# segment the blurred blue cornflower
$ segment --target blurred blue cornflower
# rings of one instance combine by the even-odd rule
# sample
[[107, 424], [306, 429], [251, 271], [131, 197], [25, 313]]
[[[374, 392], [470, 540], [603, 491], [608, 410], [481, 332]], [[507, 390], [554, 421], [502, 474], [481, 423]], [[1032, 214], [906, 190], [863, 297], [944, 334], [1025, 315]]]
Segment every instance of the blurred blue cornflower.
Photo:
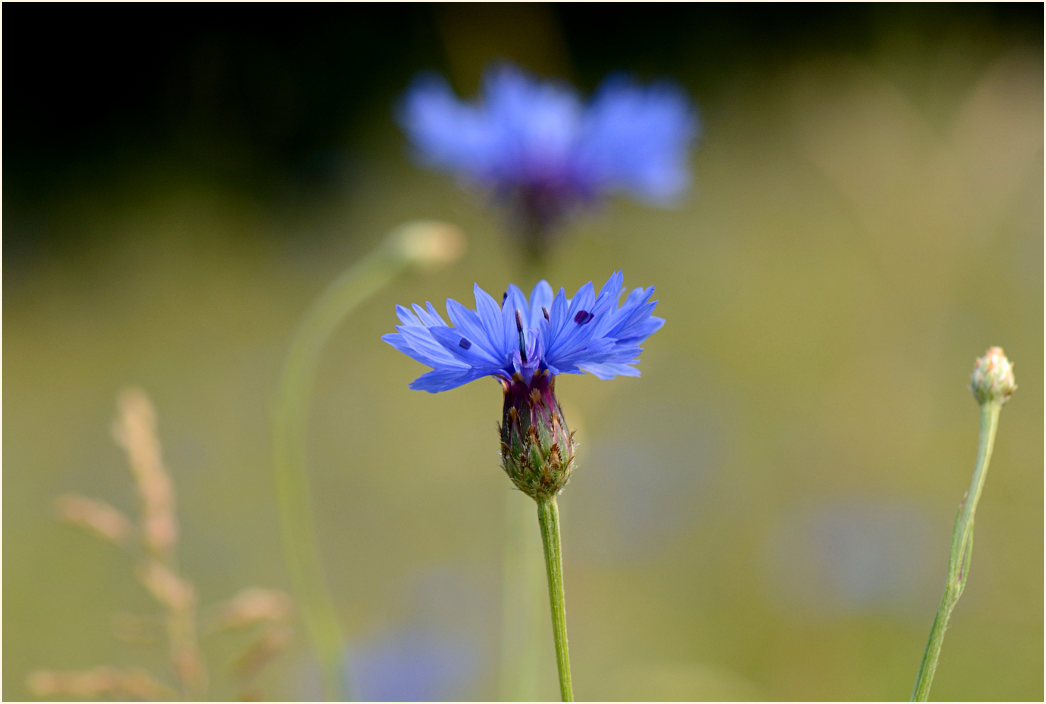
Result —
[[663, 319], [651, 315], [658, 301], [650, 301], [654, 287], [633, 289], [620, 306], [619, 299], [624, 290], [622, 272], [615, 272], [596, 295], [592, 281], [583, 286], [569, 299], [562, 288], [555, 295], [546, 280], [536, 284], [528, 300], [519, 288], [510, 284], [500, 305], [476, 284], [474, 288], [476, 311], [471, 310], [451, 298], [445, 304], [453, 327], [447, 324], [432, 305], [396, 308], [401, 325], [381, 338], [400, 351], [434, 369], [412, 382], [410, 387], [434, 393], [453, 388], [489, 375], [500, 381], [505, 395], [500, 429], [503, 466], [516, 486], [538, 501], [556, 495], [572, 474], [575, 444], [555, 394], [555, 376], [566, 373], [577, 374], [588, 372], [605, 380], [617, 375], [638, 376], [637, 363], [643, 341], [665, 324]]
[[571, 212], [614, 192], [628, 192], [651, 203], [666, 204], [682, 194], [689, 185], [688, 151], [699, 130], [694, 108], [680, 89], [664, 80], [644, 87], [619, 74], [608, 77], [586, 106], [572, 88], [563, 83], [541, 82], [512, 65], [499, 65], [485, 72], [482, 96], [475, 104], [461, 102], [443, 77], [429, 72], [414, 79], [400, 106], [398, 116], [422, 164], [454, 173], [467, 183], [492, 191], [498, 200], [507, 201], [515, 211], [515, 224], [539, 244]]
[[476, 676], [482, 657], [482, 651], [477, 645], [447, 631], [416, 627], [398, 629], [354, 649], [353, 656], [347, 665], [352, 681], [356, 683], [362, 701], [450, 701], [463, 699]]

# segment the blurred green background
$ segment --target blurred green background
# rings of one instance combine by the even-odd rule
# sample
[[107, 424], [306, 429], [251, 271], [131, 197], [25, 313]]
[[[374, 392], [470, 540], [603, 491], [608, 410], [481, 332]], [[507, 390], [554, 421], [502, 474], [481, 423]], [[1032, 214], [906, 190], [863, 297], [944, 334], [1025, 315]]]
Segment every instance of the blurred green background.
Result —
[[[453, 5], [7, 7], [3, 232], [3, 695], [30, 699], [24, 679], [32, 669], [137, 664], [165, 674], [164, 646], [127, 644], [111, 637], [113, 613], [158, 614], [120, 551], [54, 519], [53, 498], [71, 490], [135, 509], [125, 458], [109, 437], [117, 391], [132, 383], [148, 391], [158, 408], [160, 439], [178, 491], [182, 566], [207, 606], [247, 586], [289, 588], [277, 529], [269, 447], [269, 401], [294, 322], [324, 285], [405, 219], [436, 218], [459, 224], [470, 242], [463, 260], [435, 274], [406, 276], [371, 299], [331, 340], [321, 365], [308, 442], [319, 538], [362, 694], [370, 698], [493, 699], [497, 693], [503, 515], [510, 484], [497, 465], [500, 395], [495, 383], [476, 383], [435, 397], [406, 388], [424, 369], [378, 339], [395, 325], [394, 304], [470, 297], [473, 282], [498, 292], [522, 270], [496, 210], [443, 175], [413, 166], [391, 108], [416, 71], [433, 67], [471, 97], [487, 62], [501, 57], [590, 91], [613, 69], [679, 81], [699, 106], [704, 134], [692, 157], [696, 186], [680, 206], [659, 211], [620, 198], [573, 224], [558, 243], [545, 277], [569, 290], [623, 268], [626, 286], [655, 285], [666, 327], [647, 342], [640, 379], [563, 378], [558, 393], [581, 442], [579, 471], [560, 500], [574, 684], [579, 699], [872, 700], [907, 699], [941, 591], [954, 511], [969, 481], [976, 450], [977, 408], [966, 387], [975, 357], [1000, 344], [1015, 363], [1019, 391], [1006, 407], [978, 522], [971, 577], [945, 642], [933, 697], [954, 700], [1043, 700], [1043, 9], [1041, 5]], [[316, 669], [299, 626], [289, 647], [260, 675], [258, 690], [270, 699], [313, 698], [319, 693]], [[205, 641], [214, 699], [238, 696], [226, 669], [242, 644], [219, 633]], [[551, 631], [543, 608], [540, 697], [556, 697]]]

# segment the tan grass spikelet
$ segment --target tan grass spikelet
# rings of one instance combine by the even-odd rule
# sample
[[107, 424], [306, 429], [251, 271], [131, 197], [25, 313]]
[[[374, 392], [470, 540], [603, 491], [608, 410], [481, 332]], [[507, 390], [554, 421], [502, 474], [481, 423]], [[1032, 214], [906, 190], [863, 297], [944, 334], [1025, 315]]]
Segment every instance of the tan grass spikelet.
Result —
[[[145, 618], [123, 613], [114, 616], [113, 634], [122, 640], [144, 645], [166, 640], [170, 669], [176, 678], [172, 687], [143, 669], [102, 665], [91, 669], [68, 671], [41, 669], [29, 673], [26, 684], [35, 696], [79, 699], [100, 698], [151, 700], [204, 700], [209, 678], [199, 643], [197, 590], [179, 568], [177, 557], [179, 537], [174, 484], [162, 460], [155, 408], [143, 390], [131, 388], [119, 393], [117, 417], [112, 426], [113, 438], [125, 452], [141, 505], [137, 524], [108, 503], [75, 494], [62, 495], [55, 500], [57, 518], [87, 530], [106, 541], [125, 547], [138, 560], [134, 570], [138, 580], [160, 607], [163, 613]], [[219, 626], [209, 634], [258, 626], [246, 649], [231, 665], [233, 675], [245, 689], [261, 668], [286, 648], [291, 638], [292, 599], [282, 591], [246, 587], [219, 608]], [[243, 695], [260, 699], [258, 690], [244, 689]]]
[[178, 526], [175, 514], [175, 498], [171, 479], [163, 464], [160, 446], [156, 430], [157, 419], [154, 406], [144, 392], [134, 387], [120, 392], [118, 399], [118, 416], [112, 428], [113, 438], [126, 452], [142, 504], [142, 537], [147, 549], [155, 553], [168, 554], [178, 541]]
[[124, 669], [108, 666], [103, 666], [85, 670], [75, 671], [36, 670], [28, 675], [28, 685], [31, 692], [38, 697], [49, 697], [96, 698], [104, 696], [125, 697], [142, 700], [168, 700], [175, 696], [175, 692], [142, 669]]
[[60, 519], [89, 531], [106, 541], [120, 545], [126, 545], [135, 532], [132, 522], [115, 508], [104, 502], [74, 494], [67, 494], [55, 499], [55, 508]]

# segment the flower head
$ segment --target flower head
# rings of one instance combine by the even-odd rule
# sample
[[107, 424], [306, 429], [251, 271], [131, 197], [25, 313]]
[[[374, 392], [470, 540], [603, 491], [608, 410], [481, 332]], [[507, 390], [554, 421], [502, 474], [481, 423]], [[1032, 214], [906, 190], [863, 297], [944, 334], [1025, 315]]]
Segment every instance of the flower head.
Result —
[[588, 372], [604, 380], [617, 375], [638, 376], [637, 364], [642, 342], [663, 325], [664, 320], [651, 314], [658, 301], [650, 301], [654, 287], [633, 289], [619, 306], [619, 301], [624, 289], [622, 272], [616, 272], [596, 294], [591, 281], [583, 286], [569, 299], [562, 288], [555, 295], [546, 280], [536, 284], [528, 299], [517, 286], [510, 285], [499, 303], [476, 284], [474, 290], [476, 309], [472, 311], [451, 298], [445, 304], [452, 325], [448, 325], [430, 302], [423, 308], [415, 303], [412, 310], [402, 306], [396, 308], [401, 323], [395, 333], [386, 334], [382, 339], [403, 353], [433, 368], [410, 384], [411, 388], [433, 392], [445, 391], [482, 377], [493, 376], [507, 386], [517, 378], [529, 386], [536, 375], [578, 374]]
[[979, 404], [991, 402], [1005, 403], [1017, 388], [1014, 378], [1013, 365], [1007, 357], [1001, 347], [990, 347], [984, 355], [976, 360], [975, 367], [971, 377], [971, 391]]
[[622, 273], [616, 272], [596, 294], [590, 281], [569, 299], [562, 288], [554, 295], [547, 281], [537, 283], [528, 299], [514, 284], [504, 294], [500, 305], [476, 284], [475, 289], [476, 310], [471, 310], [448, 298], [447, 312], [454, 326], [448, 325], [429, 302], [425, 308], [414, 304], [413, 311], [399, 305], [396, 309], [402, 325], [382, 339], [411, 357], [434, 368], [411, 383], [411, 388], [437, 393], [489, 375], [499, 380], [504, 392], [502, 419], [499, 429], [503, 468], [516, 486], [537, 501], [557, 494], [566, 484], [574, 470], [575, 443], [555, 393], [556, 374], [589, 372], [603, 379], [621, 375], [636, 376], [641, 343], [665, 323], [651, 314], [658, 301], [650, 301], [654, 288], [635, 288], [619, 306], [623, 285]]
[[459, 101], [444, 78], [431, 73], [419, 76], [408, 90], [400, 107], [399, 118], [423, 164], [452, 172], [466, 182], [492, 191], [498, 199], [510, 202], [525, 229], [543, 235], [574, 209], [617, 191], [629, 192], [644, 200], [663, 204], [682, 194], [690, 180], [687, 164], [688, 149], [698, 132], [696, 114], [682, 91], [665, 81], [643, 87], [620, 75], [609, 77], [586, 106], [567, 84], [539, 81], [514, 66], [500, 65], [485, 72], [482, 95], [474, 104]]

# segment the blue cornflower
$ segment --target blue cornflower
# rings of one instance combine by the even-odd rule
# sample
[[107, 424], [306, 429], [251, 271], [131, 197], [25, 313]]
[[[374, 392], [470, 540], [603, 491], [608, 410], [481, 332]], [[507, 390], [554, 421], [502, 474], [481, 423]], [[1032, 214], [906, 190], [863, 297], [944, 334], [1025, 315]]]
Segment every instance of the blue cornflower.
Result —
[[381, 338], [403, 353], [434, 368], [411, 383], [411, 388], [434, 392], [444, 391], [490, 375], [508, 384], [517, 375], [528, 384], [536, 374], [591, 373], [604, 380], [617, 375], [638, 376], [639, 345], [665, 322], [651, 314], [658, 301], [649, 301], [654, 287], [633, 289], [622, 306], [617, 304], [623, 291], [623, 274], [617, 271], [596, 294], [592, 282], [583, 285], [572, 298], [567, 298], [562, 287], [555, 295], [546, 280], [537, 284], [528, 299], [516, 285], [509, 285], [500, 305], [476, 284], [474, 288], [476, 307], [474, 311], [449, 298], [445, 306], [453, 327], [447, 324], [430, 302], [425, 309], [415, 303], [412, 310], [397, 305], [397, 314], [402, 324]]
[[664, 204], [681, 195], [689, 185], [688, 148], [699, 132], [695, 111], [681, 90], [666, 81], [643, 87], [618, 74], [607, 79], [587, 105], [565, 84], [539, 81], [514, 66], [500, 65], [485, 72], [482, 97], [474, 104], [459, 101], [444, 78], [430, 73], [417, 77], [403, 99], [398, 115], [421, 163], [454, 173], [466, 182], [492, 191], [498, 199], [510, 202], [526, 231], [541, 237], [578, 206], [590, 204], [610, 193], [627, 192], [649, 202]]
[[528, 299], [517, 286], [510, 285], [499, 304], [477, 284], [474, 288], [476, 310], [471, 310], [452, 299], [447, 299], [446, 310], [453, 325], [448, 325], [432, 305], [396, 308], [401, 325], [381, 338], [405, 354], [434, 368], [411, 383], [411, 388], [437, 393], [489, 375], [500, 381], [505, 395], [500, 433], [504, 469], [517, 486], [535, 499], [553, 496], [565, 485], [573, 470], [574, 441], [555, 394], [555, 376], [566, 373], [577, 374], [588, 372], [606, 380], [617, 375], [638, 376], [637, 364], [642, 342], [664, 324], [664, 319], [651, 315], [658, 301], [652, 301], [653, 287], [633, 289], [619, 306], [624, 281], [621, 272], [615, 272], [597, 294], [591, 281], [583, 286], [569, 299], [562, 288], [555, 295], [546, 280], [536, 284]]

